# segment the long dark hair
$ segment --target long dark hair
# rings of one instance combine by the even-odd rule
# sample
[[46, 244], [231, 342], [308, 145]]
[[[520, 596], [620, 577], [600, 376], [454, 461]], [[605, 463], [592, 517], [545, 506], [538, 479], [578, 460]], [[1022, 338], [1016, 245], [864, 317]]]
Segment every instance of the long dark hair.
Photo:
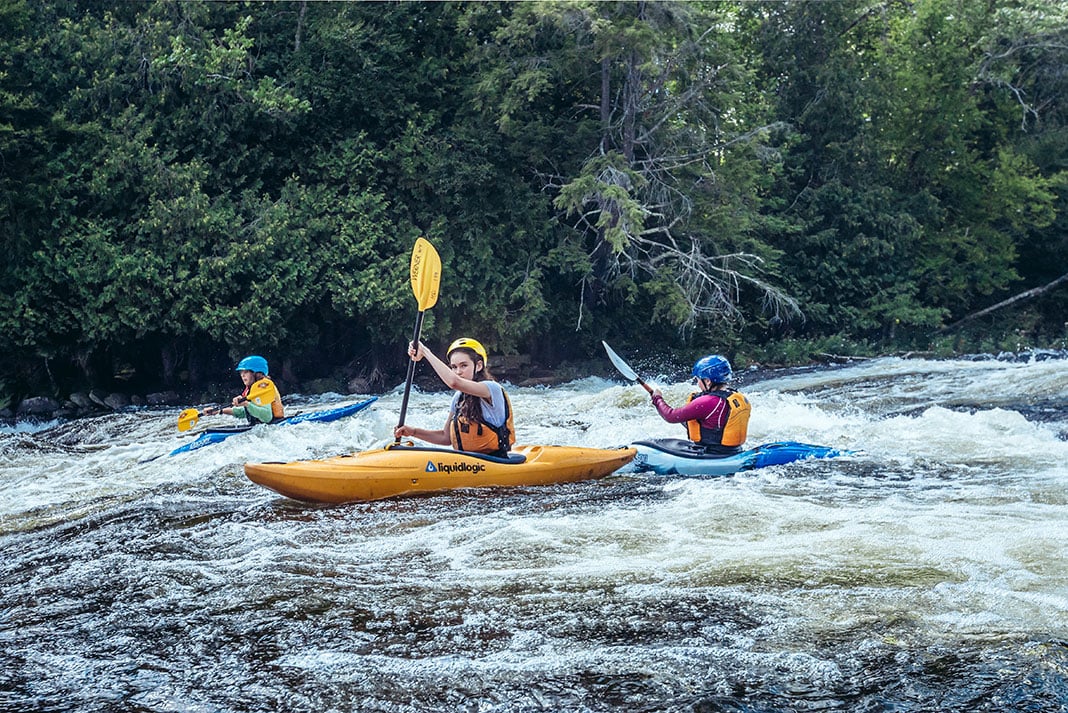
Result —
[[[457, 410], [459, 416], [466, 418], [470, 422], [484, 422], [481, 401], [479, 397], [464, 393], [461, 394]], [[486, 380], [496, 381], [482, 357], [472, 349], [465, 347], [459, 347], [448, 354], [447, 358], [451, 358], [451, 354], [460, 351], [469, 356], [476, 367], [472, 380], [478, 382]], [[477, 369], [478, 363], [482, 363], [482, 370]]]

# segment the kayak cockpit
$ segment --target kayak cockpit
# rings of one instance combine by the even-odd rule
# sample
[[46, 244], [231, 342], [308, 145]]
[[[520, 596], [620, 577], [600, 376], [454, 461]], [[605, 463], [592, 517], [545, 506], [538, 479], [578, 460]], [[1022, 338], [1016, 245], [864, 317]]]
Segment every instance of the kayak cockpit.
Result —
[[654, 439], [635, 441], [632, 446], [644, 446], [665, 453], [684, 458], [697, 459], [717, 460], [733, 456], [742, 452], [741, 447], [735, 450], [717, 452], [696, 444], [689, 440], [673, 438]]
[[428, 446], [417, 446], [413, 444], [388, 445], [387, 450], [396, 451], [429, 452], [447, 454], [452, 456], [460, 455], [499, 464], [516, 465], [526, 462], [527, 458], [523, 453], [510, 452], [506, 458], [483, 453]]

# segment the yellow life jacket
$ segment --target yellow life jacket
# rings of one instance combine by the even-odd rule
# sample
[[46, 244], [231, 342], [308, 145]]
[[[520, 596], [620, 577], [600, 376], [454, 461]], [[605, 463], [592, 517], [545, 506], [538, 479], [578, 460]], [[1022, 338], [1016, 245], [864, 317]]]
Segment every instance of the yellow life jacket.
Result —
[[689, 394], [688, 403], [697, 397], [709, 394], [718, 396], [726, 402], [727, 418], [722, 430], [703, 426], [699, 420], [695, 419], [686, 422], [688, 435], [691, 440], [700, 445], [711, 446], [740, 447], [747, 439], [747, 430], [751, 409], [748, 399], [741, 393], [731, 389]]
[[457, 450], [476, 452], [505, 457], [515, 441], [515, 429], [510, 401], [506, 393], [502, 390], [505, 401], [505, 423], [498, 428], [479, 420], [472, 420], [460, 415], [460, 405], [465, 398], [480, 398], [467, 394], [461, 395], [456, 412], [450, 420], [448, 428], [452, 447]]
[[272, 412], [272, 421], [283, 418], [284, 416], [284, 409], [281, 401], [280, 394], [276, 386], [269, 377], [266, 377], [253, 383], [243, 394], [247, 400], [260, 406], [270, 405]]

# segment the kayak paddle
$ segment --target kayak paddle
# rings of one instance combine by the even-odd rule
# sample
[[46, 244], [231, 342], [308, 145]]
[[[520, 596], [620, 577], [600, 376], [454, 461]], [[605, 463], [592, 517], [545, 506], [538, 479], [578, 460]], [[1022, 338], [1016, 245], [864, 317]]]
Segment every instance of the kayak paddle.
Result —
[[617, 370], [628, 380], [635, 381], [645, 388], [645, 390], [651, 394], [653, 390], [646, 382], [642, 380], [632, 368], [604, 341], [601, 341], [610, 359]]
[[[412, 343], [418, 345], [424, 313], [436, 303], [441, 273], [441, 263], [439, 255], [430, 242], [421, 237], [416, 240], [411, 257], [410, 272], [412, 289], [418, 304], [418, 311], [413, 334]], [[404, 424], [416, 362], [410, 359], [408, 366], [406, 381], [399, 417], [398, 428]], [[401, 438], [397, 437], [396, 444], [400, 443]]]
[[[196, 425], [201, 417], [205, 416], [206, 414], [193, 408], [183, 410], [179, 415], [177, 427], [180, 432], [188, 431]], [[221, 406], [214, 407], [217, 412], [221, 412]]]
[[[278, 395], [277, 389], [271, 380], [263, 380], [253, 384], [247, 396], [242, 402], [253, 401], [258, 404], [262, 402], [271, 403]], [[178, 430], [182, 432], [187, 431], [194, 427], [205, 414], [194, 408], [182, 410], [178, 418]], [[218, 412], [223, 407], [215, 407]]]

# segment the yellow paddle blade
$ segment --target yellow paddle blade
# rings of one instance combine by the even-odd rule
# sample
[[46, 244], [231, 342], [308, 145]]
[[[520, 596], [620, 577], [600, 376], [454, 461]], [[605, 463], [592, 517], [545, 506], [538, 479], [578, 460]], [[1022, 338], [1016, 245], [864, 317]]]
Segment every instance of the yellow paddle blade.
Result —
[[275, 399], [280, 397], [278, 390], [273, 381], [266, 379], [262, 379], [251, 386], [248, 396], [248, 400], [259, 405], [270, 405]]
[[179, 431], [182, 432], [190, 430], [198, 422], [200, 415], [197, 409], [191, 409], [193, 408], [184, 410], [179, 414], [177, 426]]
[[411, 282], [413, 291], [418, 303], [418, 308], [420, 312], [430, 309], [437, 302], [441, 270], [441, 263], [439, 255], [430, 242], [421, 237], [416, 240], [411, 259]]

